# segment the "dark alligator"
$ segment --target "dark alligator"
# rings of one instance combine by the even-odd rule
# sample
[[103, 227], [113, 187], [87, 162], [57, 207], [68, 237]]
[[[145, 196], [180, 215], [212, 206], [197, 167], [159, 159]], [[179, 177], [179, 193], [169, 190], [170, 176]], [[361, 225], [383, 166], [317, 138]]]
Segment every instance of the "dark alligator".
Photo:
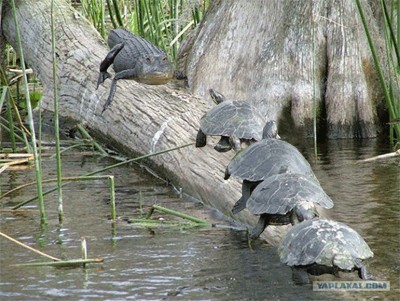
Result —
[[108, 78], [112, 76], [106, 71], [112, 63], [115, 74], [112, 82], [109, 96], [103, 107], [102, 114], [112, 101], [116, 90], [116, 84], [119, 79], [131, 79], [141, 83], [152, 85], [159, 85], [164, 84], [174, 79], [187, 79], [180, 71], [175, 71], [164, 50], [154, 45], [140, 36], [137, 36], [122, 28], [111, 30], [108, 39], [108, 44], [111, 49], [100, 65], [100, 74], [97, 84], [97, 88]]

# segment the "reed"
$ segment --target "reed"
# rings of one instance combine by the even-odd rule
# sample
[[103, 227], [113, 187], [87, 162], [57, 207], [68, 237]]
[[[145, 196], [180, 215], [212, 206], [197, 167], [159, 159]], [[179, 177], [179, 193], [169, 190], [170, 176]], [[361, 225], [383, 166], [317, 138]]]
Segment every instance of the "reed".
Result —
[[16, 244], [29, 250], [35, 253], [45, 257], [53, 261], [47, 262], [24, 263], [22, 264], [13, 264], [13, 266], [47, 266], [68, 267], [81, 266], [85, 267], [86, 263], [100, 263], [105, 260], [101, 258], [97, 258], [91, 259], [87, 258], [87, 248], [86, 241], [83, 237], [81, 241], [82, 251], [82, 259], [66, 260], [62, 260], [53, 256], [47, 254], [31, 247], [17, 240], [2, 232], [0, 232], [0, 236], [1, 236], [11, 241]]
[[[52, 60], [53, 82], [53, 91], [54, 113], [54, 129], [55, 133], [56, 155], [57, 184], [58, 203], [57, 207], [59, 222], [62, 223], [64, 215], [63, 210], [62, 187], [62, 178], [61, 155], [60, 141], [59, 126], [59, 108], [58, 85], [57, 67], [56, 48], [56, 43], [54, 19], [54, 0], [51, 0], [51, 22], [52, 44]], [[41, 124], [41, 122], [38, 123]]]
[[85, 139], [86, 139], [91, 142], [91, 143], [96, 150], [100, 152], [100, 154], [104, 155], [104, 156], [108, 155], [107, 151], [91, 137], [89, 133], [81, 126], [83, 125], [77, 124], [77, 128], [83, 137]]
[[[400, 97], [399, 93], [400, 89], [400, 81], [399, 77], [400, 67], [400, 62], [399, 47], [398, 47], [400, 32], [399, 26], [400, 20], [400, 6], [399, 1], [390, 0], [390, 14], [385, 1], [380, 1], [382, 10], [384, 12], [385, 30], [385, 41], [386, 53], [385, 62], [380, 61], [378, 57], [375, 42], [372, 38], [370, 32], [364, 13], [363, 8], [359, 0], [355, 0], [356, 4], [366, 35], [376, 70], [384, 95], [387, 109], [389, 113], [390, 139], [391, 144], [394, 145], [399, 144], [400, 138]], [[387, 77], [385, 77], [385, 68], [388, 68]], [[395, 33], [394, 28], [397, 28], [397, 33]]]
[[[147, 227], [152, 226], [171, 226], [175, 227], [177, 226], [181, 228], [204, 227], [216, 226], [204, 220], [191, 215], [186, 214], [164, 207], [157, 205], [152, 205], [149, 209], [145, 218], [131, 218], [127, 221], [136, 225]], [[183, 222], [179, 221], [172, 221], [156, 219], [151, 219], [152, 216], [155, 210], [174, 216], [187, 220], [187, 221]]]
[[26, 108], [28, 115], [28, 121], [30, 128], [33, 156], [34, 154], [35, 169], [35, 173], [37, 185], [37, 193], [38, 197], [40, 214], [41, 218], [41, 223], [44, 224], [46, 223], [46, 217], [44, 203], [42, 185], [42, 172], [38, 154], [37, 149], [37, 141], [36, 141], [32, 109], [29, 94], [28, 83], [24, 59], [24, 55], [22, 49], [21, 37], [18, 23], [16, 7], [15, 6], [15, 0], [11, 0], [13, 16], [16, 30], [16, 36], [19, 54], [21, 62], [22, 72], [23, 70], [23, 77], [22, 75], [25, 91]]
[[[205, 13], [210, 1], [176, 0], [134, 0], [130, 1], [112, 0], [107, 0], [107, 7], [109, 18], [113, 28], [124, 27], [128, 29], [132, 32], [145, 38], [165, 50], [170, 59], [175, 60], [179, 49], [180, 43], [186, 36], [190, 30], [197, 26]], [[107, 29], [107, 25], [100, 25], [103, 20], [104, 23], [104, 11], [105, 9], [103, 1], [97, 0], [82, 0], [82, 12], [100, 33], [104, 37], [108, 34]]]
[[[149, 154], [141, 156], [120, 162], [106, 167], [89, 173], [83, 176], [77, 177], [77, 179], [84, 179], [88, 177], [92, 176], [98, 173], [106, 171], [129, 163], [141, 160], [155, 156], [165, 153], [183, 148], [194, 145], [194, 143], [190, 143], [180, 146]], [[11, 209], [15, 210], [37, 199], [37, 196], [34, 197], [15, 206]], [[57, 190], [57, 187], [56, 187], [43, 192], [43, 195], [46, 195]], [[62, 184], [63, 186], [68, 184], [71, 183], [67, 181]], [[0, 198], [3, 197], [2, 195]]]
[[104, 38], [106, 34], [105, 25], [105, 5], [104, 0], [86, 0], [81, 2], [81, 6], [83, 13], [86, 17], [93, 25], [96, 29], [101, 35]]

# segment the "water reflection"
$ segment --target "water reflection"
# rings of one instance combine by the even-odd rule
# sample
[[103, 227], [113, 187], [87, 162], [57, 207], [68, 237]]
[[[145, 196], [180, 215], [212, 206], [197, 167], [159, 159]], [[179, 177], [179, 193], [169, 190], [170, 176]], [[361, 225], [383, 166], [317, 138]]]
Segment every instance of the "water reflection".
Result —
[[[347, 223], [363, 236], [375, 254], [374, 258], [367, 261], [370, 272], [381, 280], [391, 280], [392, 291], [387, 293], [373, 292], [342, 293], [326, 292], [313, 292], [309, 286], [294, 286], [291, 280], [291, 270], [280, 264], [276, 249], [261, 241], [254, 242], [252, 251], [248, 248], [246, 232], [222, 228], [179, 229], [175, 228], [142, 228], [127, 223], [125, 217], [138, 216], [139, 201], [138, 191], [142, 192], [145, 205], [157, 204], [206, 218], [217, 223], [228, 224], [212, 210], [195, 203], [179, 199], [172, 189], [137, 167], [124, 167], [107, 172], [116, 176], [117, 194], [117, 212], [121, 218], [113, 229], [109, 220], [110, 212], [107, 183], [102, 181], [73, 184], [64, 190], [65, 222], [60, 226], [58, 222], [54, 195], [45, 198], [49, 224], [40, 230], [38, 213], [35, 209], [18, 216], [1, 211], [0, 227], [2, 231], [30, 245], [57, 257], [77, 259], [80, 255], [80, 237], [87, 237], [89, 256], [105, 258], [105, 263], [98, 265], [89, 265], [87, 269], [71, 269], [47, 267], [14, 267], [10, 263], [39, 261], [43, 259], [7, 241], [0, 239], [1, 257], [0, 298], [16, 300], [252, 300], [379, 300], [383, 299], [394, 300], [399, 296], [399, 199], [400, 172], [397, 158], [391, 161], [355, 164], [356, 160], [376, 155], [388, 150], [372, 141], [363, 142], [335, 141], [320, 147], [317, 161], [313, 160], [313, 149], [307, 145], [300, 147], [309, 159], [322, 186], [335, 202], [335, 207], [329, 211], [330, 218]], [[109, 160], [87, 157], [82, 162], [81, 157], [72, 155], [63, 157], [65, 175], [89, 172], [109, 164]], [[0, 190], [5, 191], [33, 179], [33, 170], [23, 172], [9, 171], [0, 175]], [[24, 190], [7, 199], [8, 204], [14, 204], [27, 199], [30, 191]], [[44, 162], [45, 169], [53, 168], [55, 162], [49, 159]]]

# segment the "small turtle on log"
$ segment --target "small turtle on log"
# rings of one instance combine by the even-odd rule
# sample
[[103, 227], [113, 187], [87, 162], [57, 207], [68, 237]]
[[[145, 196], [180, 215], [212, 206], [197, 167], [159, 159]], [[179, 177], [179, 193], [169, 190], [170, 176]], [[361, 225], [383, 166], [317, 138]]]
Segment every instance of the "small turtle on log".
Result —
[[[220, 93], [210, 88], [209, 92], [212, 99], [218, 104], [200, 119], [200, 127], [196, 139], [196, 147], [204, 147], [207, 142], [207, 136], [221, 136], [221, 138], [214, 148], [219, 152], [226, 152], [232, 149], [239, 151], [243, 142], [249, 143], [258, 141], [262, 139], [263, 129], [265, 122], [265, 118], [250, 104], [244, 101], [228, 100]], [[268, 136], [276, 135], [276, 123], [267, 125]]]
[[367, 280], [373, 279], [372, 275], [367, 273], [367, 269], [361, 261], [373, 257], [373, 253], [362, 237], [354, 230], [345, 224], [328, 220], [309, 220], [300, 223], [293, 227], [285, 236], [278, 249], [281, 262], [286, 264], [292, 267], [293, 275], [293, 281], [297, 284], [306, 284], [310, 283], [309, 274], [314, 275], [319, 275], [328, 273], [337, 276], [339, 271], [351, 272], [357, 270], [360, 278]]
[[140, 36], [135, 35], [123, 28], [119, 28], [111, 31], [108, 37], [108, 44], [111, 49], [100, 65], [100, 73], [97, 84], [97, 89], [106, 79], [112, 76], [106, 71], [112, 63], [116, 73], [112, 81], [109, 97], [103, 107], [102, 114], [112, 101], [116, 90], [116, 84], [119, 79], [130, 79], [142, 83], [150, 85], [160, 85], [165, 84], [174, 79], [187, 79], [180, 71], [175, 71], [164, 50], [154, 45]]
[[315, 205], [316, 204], [328, 209], [333, 208], [333, 203], [329, 196], [324, 191], [321, 186], [312, 179], [300, 174], [289, 174], [285, 173], [269, 177], [260, 183], [254, 190], [248, 200], [246, 206], [249, 211], [256, 215], [260, 215], [258, 223], [254, 229], [250, 232], [250, 239], [257, 239], [268, 225], [285, 225], [290, 223], [294, 225], [305, 220], [318, 218], [318, 214]]
[[246, 203], [251, 193], [260, 182], [271, 176], [283, 173], [302, 174], [312, 179], [319, 184], [308, 162], [298, 150], [296, 147], [285, 141], [276, 139], [271, 139], [267, 137], [267, 139], [263, 138], [262, 140], [251, 145], [237, 154], [230, 162], [226, 169], [224, 179], [226, 180], [233, 176], [243, 180], [242, 189], [242, 197], [236, 202], [231, 213], [235, 214], [246, 208]]

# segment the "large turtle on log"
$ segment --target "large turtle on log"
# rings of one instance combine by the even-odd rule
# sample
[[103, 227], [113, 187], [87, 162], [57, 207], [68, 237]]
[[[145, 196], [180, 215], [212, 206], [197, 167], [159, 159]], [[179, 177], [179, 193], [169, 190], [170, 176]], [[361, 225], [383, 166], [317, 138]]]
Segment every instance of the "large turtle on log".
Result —
[[373, 253], [362, 237], [354, 230], [348, 226], [342, 223], [328, 220], [309, 220], [300, 223], [293, 227], [285, 236], [278, 249], [281, 262], [291, 266], [293, 271], [293, 279], [296, 284], [305, 284], [310, 283], [309, 274], [314, 275], [319, 275], [327, 273], [337, 276], [339, 271], [344, 271], [349, 272], [357, 270], [360, 278], [367, 280], [373, 279], [372, 275], [367, 273], [367, 270], [362, 261], [368, 258], [373, 257]]
[[249, 211], [256, 215], [260, 215], [258, 223], [250, 234], [250, 239], [257, 239], [268, 225], [285, 225], [290, 223], [294, 225], [305, 220], [313, 219], [319, 217], [315, 205], [316, 204], [328, 209], [333, 207], [333, 202], [318, 183], [304, 175], [283, 173], [269, 177], [262, 181], [254, 190], [248, 200], [246, 206]]
[[242, 196], [236, 203], [231, 212], [235, 214], [246, 208], [246, 203], [251, 193], [260, 182], [271, 176], [283, 173], [302, 174], [312, 179], [319, 184], [308, 162], [296, 147], [285, 141], [276, 139], [271, 139], [267, 137], [251, 145], [247, 148], [236, 154], [227, 167], [225, 173], [224, 179], [226, 180], [233, 176], [243, 180], [242, 189]]
[[100, 73], [97, 84], [97, 89], [106, 79], [112, 76], [106, 71], [112, 63], [113, 68], [116, 73], [112, 81], [109, 97], [103, 107], [102, 113], [109, 106], [113, 99], [116, 89], [116, 84], [119, 79], [131, 79], [144, 84], [153, 85], [158, 85], [165, 84], [174, 79], [187, 79], [180, 71], [175, 71], [164, 50], [154, 45], [142, 37], [135, 35], [123, 28], [119, 28], [111, 31], [108, 37], [108, 44], [111, 49], [100, 65]]
[[[265, 123], [265, 119], [257, 110], [257, 109], [247, 102], [235, 100], [228, 100], [220, 93], [210, 88], [209, 92], [212, 99], [218, 104], [200, 119], [200, 127], [196, 139], [196, 147], [204, 147], [207, 142], [207, 136], [221, 136], [221, 138], [214, 148], [219, 152], [226, 152], [232, 149], [239, 151], [243, 142], [251, 143], [261, 140]], [[271, 137], [276, 134], [276, 124], [274, 124], [275, 127], [268, 126], [268, 133]]]

